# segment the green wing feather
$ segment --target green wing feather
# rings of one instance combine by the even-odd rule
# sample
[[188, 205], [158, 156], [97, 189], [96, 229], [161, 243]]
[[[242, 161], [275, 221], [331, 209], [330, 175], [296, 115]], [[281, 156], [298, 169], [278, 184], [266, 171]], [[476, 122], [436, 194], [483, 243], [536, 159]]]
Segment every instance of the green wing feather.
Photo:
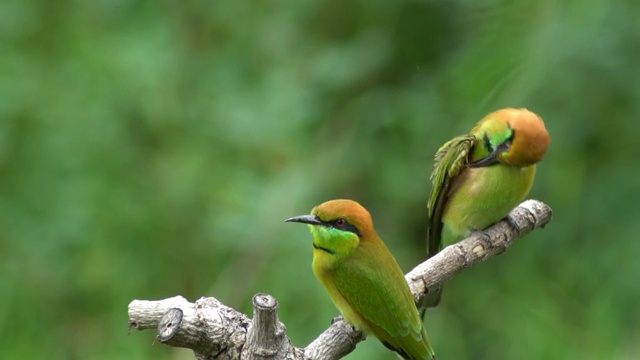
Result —
[[336, 288], [349, 304], [361, 317], [366, 323], [369, 332], [375, 336], [386, 346], [407, 359], [416, 360], [432, 359], [434, 353], [419, 315], [412, 295], [402, 272], [394, 258], [383, 243], [380, 241], [375, 243], [361, 242], [359, 249], [337, 269], [334, 277]]
[[440, 251], [442, 246], [442, 217], [451, 182], [463, 169], [467, 167], [469, 155], [475, 143], [476, 137], [470, 134], [456, 137], [443, 145], [437, 152], [435, 158], [434, 170], [431, 176], [432, 188], [428, 205], [428, 211], [429, 219], [427, 237], [427, 258], [432, 257]]

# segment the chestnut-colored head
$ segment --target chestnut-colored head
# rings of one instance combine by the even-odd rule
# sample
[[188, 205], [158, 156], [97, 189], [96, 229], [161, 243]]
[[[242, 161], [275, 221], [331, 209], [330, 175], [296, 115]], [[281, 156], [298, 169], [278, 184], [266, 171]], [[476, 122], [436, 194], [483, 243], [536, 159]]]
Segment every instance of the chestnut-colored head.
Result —
[[311, 231], [314, 238], [314, 247], [327, 253], [334, 255], [347, 255], [357, 247], [361, 241], [365, 241], [372, 238], [375, 232], [370, 214], [365, 208], [355, 201], [339, 199], [325, 202], [313, 208], [310, 215], [304, 215], [291, 218], [286, 220], [286, 222], [295, 222], [307, 224], [311, 227]]
[[[373, 223], [370, 213], [361, 205], [355, 201], [351, 200], [338, 199], [325, 202], [313, 208], [311, 214], [316, 216], [322, 221], [340, 230], [351, 231], [360, 236], [367, 237], [373, 230]], [[341, 219], [345, 222], [340, 221]]]
[[470, 165], [474, 167], [488, 166], [496, 163], [500, 163], [512, 166], [521, 167], [533, 165], [542, 160], [550, 143], [550, 138], [543, 121], [538, 115], [526, 109], [507, 108], [493, 112], [480, 121], [472, 131], [478, 140], [474, 157], [476, 161]]

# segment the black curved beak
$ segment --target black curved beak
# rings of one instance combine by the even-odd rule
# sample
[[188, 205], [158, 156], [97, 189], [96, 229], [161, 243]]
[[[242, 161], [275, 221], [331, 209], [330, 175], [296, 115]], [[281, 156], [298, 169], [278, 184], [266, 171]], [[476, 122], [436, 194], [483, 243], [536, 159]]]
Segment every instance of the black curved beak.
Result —
[[471, 164], [470, 163], [470, 167], [475, 168], [490, 166], [498, 163], [499, 162], [497, 158], [500, 149], [496, 149], [498, 150], [495, 150], [487, 156]]
[[300, 215], [302, 216], [298, 216], [290, 218], [285, 220], [285, 222], [291, 222], [302, 223], [312, 225], [324, 225], [324, 224], [317, 216], [313, 215]]

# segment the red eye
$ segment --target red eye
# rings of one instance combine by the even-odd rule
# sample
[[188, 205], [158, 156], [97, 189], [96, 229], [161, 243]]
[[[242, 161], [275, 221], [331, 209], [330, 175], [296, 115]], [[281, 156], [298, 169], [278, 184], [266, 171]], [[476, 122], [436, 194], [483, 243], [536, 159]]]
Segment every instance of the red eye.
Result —
[[335, 221], [335, 225], [338, 227], [342, 228], [346, 225], [346, 221], [343, 219], [338, 219]]

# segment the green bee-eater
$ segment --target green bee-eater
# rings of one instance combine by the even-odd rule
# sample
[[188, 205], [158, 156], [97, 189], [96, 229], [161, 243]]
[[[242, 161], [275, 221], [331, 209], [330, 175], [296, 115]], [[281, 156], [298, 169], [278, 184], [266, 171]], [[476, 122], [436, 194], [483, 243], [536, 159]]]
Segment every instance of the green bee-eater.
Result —
[[326, 289], [335, 305], [350, 324], [368, 334], [374, 335], [387, 347], [396, 352], [404, 359], [419, 360], [433, 360], [435, 356], [409, 287], [397, 262], [375, 230], [369, 212], [357, 202], [349, 200], [331, 200], [313, 208], [311, 214], [290, 218], [285, 221], [303, 223], [310, 225], [313, 238], [313, 258], [312, 267], [316, 276]]
[[[431, 178], [433, 186], [429, 201], [428, 257], [435, 255], [442, 247], [464, 239], [472, 231], [480, 231], [506, 217], [512, 209], [524, 199], [533, 184], [537, 163], [542, 160], [550, 143], [550, 138], [543, 121], [539, 116], [525, 109], [506, 108], [489, 114], [474, 127], [469, 134], [456, 137], [443, 145], [436, 153], [434, 169]], [[424, 304], [428, 307], [438, 306], [441, 290], [428, 295]]]

